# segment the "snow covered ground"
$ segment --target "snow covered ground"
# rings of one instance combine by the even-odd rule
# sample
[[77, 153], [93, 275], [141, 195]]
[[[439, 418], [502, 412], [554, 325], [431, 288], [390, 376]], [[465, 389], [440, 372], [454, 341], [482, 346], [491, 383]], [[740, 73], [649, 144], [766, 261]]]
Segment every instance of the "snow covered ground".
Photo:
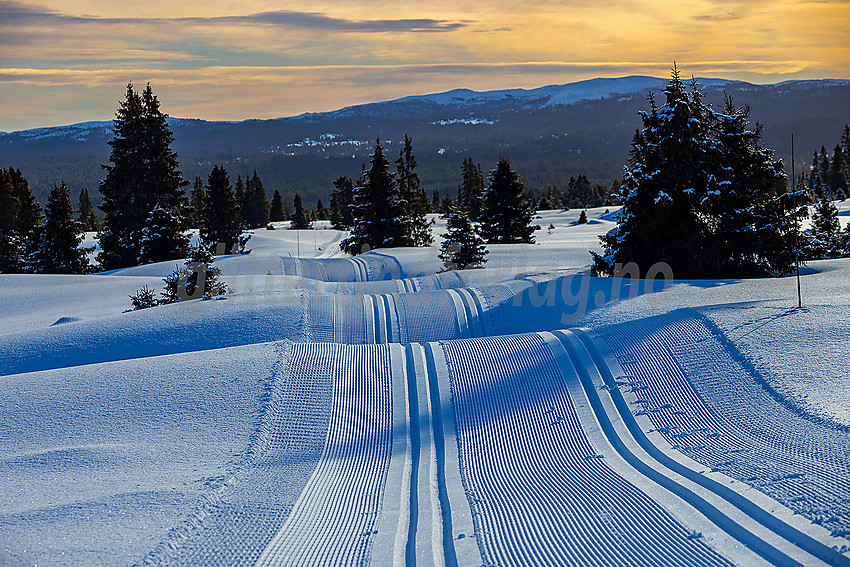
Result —
[[[813, 262], [802, 270], [803, 309], [796, 309], [796, 280], [633, 282], [587, 276], [591, 250], [599, 250], [598, 237], [614, 225], [610, 211], [591, 209], [588, 224], [577, 225], [579, 211], [541, 211], [536, 244], [491, 246], [486, 269], [439, 273], [438, 247], [374, 251], [351, 259], [338, 251], [343, 235], [321, 223], [314, 231], [254, 230], [248, 255], [216, 258], [232, 294], [131, 312], [128, 296], [144, 285], [159, 289], [176, 261], [86, 276], [0, 275], [0, 565], [313, 565], [322, 564], [425, 565], [850, 565], [850, 381], [844, 358], [850, 344], [850, 260]], [[850, 202], [843, 202], [842, 221], [850, 220]]]

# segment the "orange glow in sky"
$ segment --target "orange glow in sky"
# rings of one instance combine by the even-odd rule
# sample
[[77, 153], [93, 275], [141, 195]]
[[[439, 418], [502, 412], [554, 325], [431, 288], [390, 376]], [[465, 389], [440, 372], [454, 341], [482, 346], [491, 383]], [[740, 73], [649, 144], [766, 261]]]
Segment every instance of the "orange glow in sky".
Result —
[[300, 4], [250, 0], [241, 3], [209, 1], [122, 3], [87, 0], [47, 0], [43, 3], [0, 0], [0, 131], [94, 120], [110, 120], [127, 83], [151, 83], [168, 113], [174, 116], [232, 120], [275, 117], [335, 109], [342, 106], [464, 87], [480, 90], [561, 84], [589, 78], [634, 75], [667, 76], [674, 60], [685, 76], [719, 77], [762, 83], [811, 78], [850, 78], [850, 2], [805, 0], [583, 0], [560, 2], [518, 0], [501, 6], [477, 0], [436, 0], [421, 6], [381, 0], [368, 2], [323, 0]]

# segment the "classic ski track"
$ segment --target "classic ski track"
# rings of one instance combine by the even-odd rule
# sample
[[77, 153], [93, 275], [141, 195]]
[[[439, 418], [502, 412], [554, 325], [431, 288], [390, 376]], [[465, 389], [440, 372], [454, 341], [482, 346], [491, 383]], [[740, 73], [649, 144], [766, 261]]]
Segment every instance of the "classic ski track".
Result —
[[[812, 447], [798, 446], [785, 440], [778, 440], [752, 423], [753, 415], [733, 416], [732, 420], [707, 407], [683, 373], [663, 342], [671, 342], [670, 329], [664, 328], [658, 336], [652, 335], [642, 340], [640, 352], [627, 351], [636, 357], [628, 365], [639, 378], [633, 378], [634, 387], [642, 388], [641, 397], [648, 402], [642, 411], [667, 442], [720, 472], [728, 471], [740, 479], [764, 477], [764, 471], [758, 469], [758, 463], [769, 462], [773, 470], [774, 482], [782, 482], [786, 498], [817, 503], [821, 510], [834, 510], [836, 503], [846, 503], [850, 494], [850, 466], [845, 462], [831, 458], [828, 453], [814, 451]], [[689, 321], [675, 325], [681, 340], [705, 341], [710, 334], [701, 321]], [[742, 453], [755, 458], [744, 461], [736, 457]], [[664, 405], [677, 413], [656, 410]], [[835, 540], [832, 545], [847, 545], [846, 541]], [[645, 360], [650, 355], [652, 362]]]
[[[604, 411], [623, 421], [617, 435], [635, 442], [631, 449], [643, 455], [639, 458], [657, 470], [665, 471], [666, 476], [676, 480], [681, 489], [693, 491], [720, 509], [727, 519], [720, 518], [719, 526], [774, 564], [833, 565], [850, 566], [850, 559], [834, 550], [830, 545], [833, 541], [822, 542], [818, 540], [818, 530], [812, 529], [810, 524], [796, 520], [786, 521], [776, 515], [777, 504], [772, 500], [757, 496], [724, 475], [711, 474], [700, 464], [672, 458], [648, 438], [635, 419], [619, 389], [620, 383], [616, 378], [624, 376], [621, 369], [602, 341], [581, 330], [570, 333], [559, 331], [554, 332], [566, 346], [567, 340], [577, 354], [583, 349], [594, 363], [583, 366], [588, 371], [598, 371], [594, 386], [608, 392], [612, 403]], [[726, 520], [739, 523], [750, 536], [738, 530]], [[595, 388], [586, 388], [589, 396], [594, 396]], [[593, 375], [587, 375], [591, 385], [594, 380]]]
[[[688, 539], [689, 532], [642, 492], [611, 470], [598, 456], [583, 433], [567, 388], [561, 383], [565, 380], [540, 335], [533, 334], [444, 342], [455, 396], [461, 468], [476, 524], [477, 539], [486, 564], [611, 565], [634, 564], [673, 565], [728, 565], [727, 561], [699, 540]], [[511, 376], [539, 377], [538, 383], [512, 386]], [[504, 357], [506, 348], [527, 354], [524, 358]], [[485, 363], [490, 359], [500, 361], [497, 369]]]
[[[331, 563], [342, 565], [358, 565], [368, 561], [377, 521], [381, 509], [383, 491], [390, 466], [393, 445], [391, 396], [388, 391], [392, 388], [389, 356], [382, 356], [383, 347], [372, 345], [351, 348], [352, 358], [334, 384], [332, 415], [323, 452], [318, 465], [281, 528], [264, 550], [256, 564], [264, 566], [279, 565], [309, 565]], [[371, 365], [371, 372], [361, 371]]]

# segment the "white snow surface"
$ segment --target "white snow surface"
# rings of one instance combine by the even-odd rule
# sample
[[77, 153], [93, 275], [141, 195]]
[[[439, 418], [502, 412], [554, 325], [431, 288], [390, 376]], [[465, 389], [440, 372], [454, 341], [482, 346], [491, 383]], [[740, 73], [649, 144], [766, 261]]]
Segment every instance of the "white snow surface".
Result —
[[[247, 254], [216, 257], [231, 294], [130, 312], [129, 296], [145, 284], [156, 289], [181, 260], [83, 276], [0, 275], [0, 565], [457, 564], [585, 564], [752, 565], [789, 562], [846, 565], [850, 554], [850, 380], [844, 359], [850, 345], [850, 259], [813, 262], [801, 269], [803, 308], [798, 310], [795, 278], [658, 283], [589, 277], [590, 250], [600, 251], [598, 237], [614, 226], [616, 209], [588, 209], [589, 224], [576, 224], [580, 211], [540, 211], [534, 245], [490, 245], [485, 269], [443, 273], [437, 255], [445, 223], [437, 217], [432, 248], [376, 250], [353, 258], [339, 252], [343, 234], [317, 222], [318, 230], [255, 230]], [[847, 221], [850, 202], [837, 203]]]

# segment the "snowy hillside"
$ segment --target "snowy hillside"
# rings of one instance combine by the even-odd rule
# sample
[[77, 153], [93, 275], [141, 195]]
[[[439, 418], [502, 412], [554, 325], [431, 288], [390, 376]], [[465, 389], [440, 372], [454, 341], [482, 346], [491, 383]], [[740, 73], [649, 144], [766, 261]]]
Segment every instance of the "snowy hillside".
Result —
[[[247, 255], [216, 258], [232, 293], [213, 300], [184, 302], [131, 312], [128, 296], [144, 285], [159, 288], [175, 261], [85, 276], [0, 275], [0, 565], [850, 565], [850, 380], [844, 358], [850, 344], [850, 260], [814, 261], [802, 271], [803, 309], [797, 309], [794, 279], [655, 282], [588, 277], [589, 250], [599, 250], [597, 237], [614, 226], [614, 210], [590, 209], [587, 224], [576, 224], [580, 211], [541, 211], [535, 245], [491, 245], [485, 269], [441, 273], [437, 249], [379, 249], [351, 259], [338, 250], [344, 234], [330, 229], [254, 231]], [[839, 203], [846, 224], [850, 202]]]

